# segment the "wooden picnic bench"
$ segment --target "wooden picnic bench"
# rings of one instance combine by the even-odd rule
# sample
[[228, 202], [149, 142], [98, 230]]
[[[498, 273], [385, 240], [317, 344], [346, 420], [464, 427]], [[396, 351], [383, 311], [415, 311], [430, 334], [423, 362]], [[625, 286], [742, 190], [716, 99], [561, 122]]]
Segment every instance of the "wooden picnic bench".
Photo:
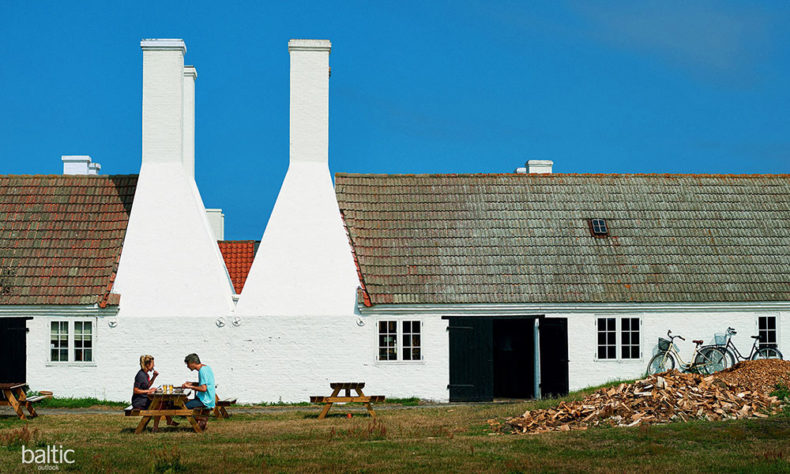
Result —
[[[365, 396], [362, 390], [366, 384], [363, 382], [338, 382], [329, 384], [333, 391], [331, 395], [327, 396], [310, 396], [310, 403], [323, 403], [324, 405], [318, 419], [324, 419], [334, 403], [347, 403], [354, 402], [363, 403], [371, 417], [377, 417], [371, 405], [373, 402], [385, 402], [385, 396], [381, 395]], [[339, 396], [340, 390], [345, 390], [345, 396]], [[353, 389], [357, 394], [355, 397], [350, 394]]]
[[0, 383], [0, 406], [10, 406], [21, 420], [26, 420], [27, 418], [23, 411], [23, 407], [28, 411], [30, 419], [38, 416], [33, 405], [47, 398], [51, 398], [51, 393], [30, 397], [26, 396], [25, 390], [27, 383]]
[[213, 410], [213, 413], [216, 418], [229, 418], [230, 416], [226, 410], [226, 408], [237, 403], [237, 398], [220, 399], [215, 393], [215, 406]]
[[203, 431], [195, 418], [196, 415], [206, 417], [210, 416], [211, 410], [205, 409], [190, 409], [185, 406], [187, 399], [187, 394], [180, 390], [173, 393], [166, 393], [156, 392], [147, 396], [152, 399], [147, 409], [139, 409], [135, 408], [131, 405], [124, 409], [125, 416], [143, 416], [135, 431], [135, 435], [141, 433], [152, 419], [158, 419], [169, 416], [184, 416], [190, 423], [195, 432], [200, 433]]

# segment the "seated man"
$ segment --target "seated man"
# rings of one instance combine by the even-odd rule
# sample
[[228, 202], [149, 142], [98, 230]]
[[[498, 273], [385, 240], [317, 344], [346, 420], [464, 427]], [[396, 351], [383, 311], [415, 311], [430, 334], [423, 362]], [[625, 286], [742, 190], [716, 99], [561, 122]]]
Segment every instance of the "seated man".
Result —
[[[202, 364], [197, 354], [191, 353], [185, 357], [185, 362], [189, 370], [198, 370], [199, 379], [197, 383], [187, 381], [182, 386], [182, 388], [194, 390], [196, 395], [194, 399], [189, 401], [185, 404], [186, 408], [193, 409], [213, 409], [215, 405], [215, 383], [213, 371], [208, 365]], [[196, 417], [200, 425], [201, 429], [205, 429], [207, 419], [204, 417]]]

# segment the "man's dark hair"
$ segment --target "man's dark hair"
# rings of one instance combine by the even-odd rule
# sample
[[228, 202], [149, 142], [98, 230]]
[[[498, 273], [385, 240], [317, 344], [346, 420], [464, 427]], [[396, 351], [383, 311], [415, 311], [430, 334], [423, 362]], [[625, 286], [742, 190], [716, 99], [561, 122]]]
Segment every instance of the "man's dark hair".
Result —
[[190, 353], [192, 354], [187, 355], [184, 360], [186, 364], [190, 363], [201, 364], [199, 356], [195, 353]]

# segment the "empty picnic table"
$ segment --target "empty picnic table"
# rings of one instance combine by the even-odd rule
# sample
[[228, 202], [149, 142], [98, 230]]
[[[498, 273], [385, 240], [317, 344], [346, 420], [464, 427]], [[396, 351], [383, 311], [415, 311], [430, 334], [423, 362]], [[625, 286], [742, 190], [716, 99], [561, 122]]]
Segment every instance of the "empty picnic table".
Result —
[[132, 406], [125, 408], [125, 416], [143, 416], [135, 431], [135, 435], [141, 433], [152, 419], [160, 419], [167, 416], [184, 416], [190, 423], [195, 432], [199, 433], [203, 432], [195, 418], [195, 413], [203, 415], [207, 410], [195, 409], [197, 410], [186, 408], [187, 394], [181, 390], [174, 390], [174, 393], [164, 393], [160, 391], [147, 395], [152, 400], [147, 409], [137, 409]]
[[[318, 419], [324, 419], [334, 403], [345, 403], [354, 402], [363, 403], [371, 417], [377, 417], [371, 405], [374, 402], [383, 402], [386, 396], [380, 395], [366, 396], [362, 391], [366, 383], [361, 382], [337, 382], [335, 383], [330, 383], [330, 387], [333, 391], [330, 396], [310, 396], [310, 403], [324, 403], [324, 407], [319, 415]], [[345, 390], [345, 396], [338, 396], [340, 390]], [[358, 396], [351, 396], [351, 389], [356, 392]]]
[[30, 419], [38, 416], [34, 408], [33, 404], [49, 397], [48, 395], [43, 395], [31, 397], [27, 397], [25, 391], [27, 383], [0, 383], [0, 406], [10, 406], [15, 412], [20, 419], [25, 420], [27, 419], [23, 411], [23, 407], [27, 409]]

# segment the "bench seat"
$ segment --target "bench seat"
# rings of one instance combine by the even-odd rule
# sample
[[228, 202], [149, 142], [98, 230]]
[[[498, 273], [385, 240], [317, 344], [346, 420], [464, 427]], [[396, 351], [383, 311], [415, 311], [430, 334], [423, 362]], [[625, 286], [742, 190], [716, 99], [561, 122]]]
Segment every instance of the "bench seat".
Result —
[[349, 403], [353, 402], [364, 403], [381, 403], [385, 401], [385, 396], [381, 395], [374, 395], [370, 396], [334, 396], [336, 397], [328, 396], [310, 396], [310, 403]]
[[237, 400], [236, 398], [230, 398], [228, 399], [217, 400], [215, 405], [222, 406], [230, 406], [236, 404]]
[[23, 402], [30, 403], [35, 403], [50, 397], [42, 395], [38, 395], [40, 396], [35, 396], [26, 398]]

